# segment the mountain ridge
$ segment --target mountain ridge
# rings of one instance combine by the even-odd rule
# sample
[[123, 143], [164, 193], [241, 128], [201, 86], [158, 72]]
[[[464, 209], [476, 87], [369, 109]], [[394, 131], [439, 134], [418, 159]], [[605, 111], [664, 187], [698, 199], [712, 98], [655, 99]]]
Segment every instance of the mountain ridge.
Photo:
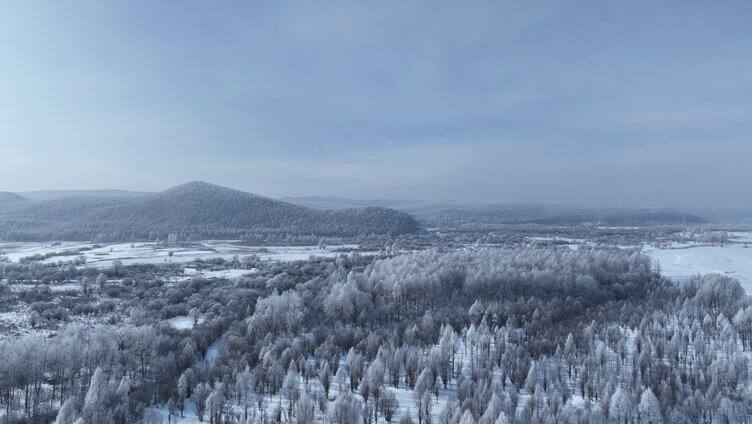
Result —
[[255, 194], [199, 181], [193, 181], [155, 193], [141, 196], [101, 197], [73, 196], [48, 200], [8, 203], [0, 205], [0, 239], [21, 240], [88, 240], [92, 239], [125, 240], [164, 239], [171, 235], [187, 239], [226, 238], [244, 238], [250, 234], [280, 237], [286, 235], [303, 235], [352, 237], [364, 234], [398, 235], [414, 233], [420, 230], [417, 221], [409, 214], [386, 208], [343, 209], [334, 211], [313, 209], [276, 200]]
[[6, 203], [10, 203], [25, 202], [30, 200], [23, 196], [16, 193], [5, 191], [0, 191], [0, 204]]
[[448, 200], [423, 201], [419, 200], [361, 199], [350, 199], [331, 196], [305, 196], [301, 197], [286, 197], [286, 201], [314, 208], [327, 207], [345, 207], [352, 204], [367, 205], [384, 205], [411, 214], [427, 225], [457, 225], [462, 223], [505, 224], [576, 225], [589, 224], [618, 226], [623, 225], [701, 224], [709, 222], [701, 214], [671, 208], [655, 207], [619, 207], [575, 205], [558, 202], [529, 202], [509, 201], [463, 202]]

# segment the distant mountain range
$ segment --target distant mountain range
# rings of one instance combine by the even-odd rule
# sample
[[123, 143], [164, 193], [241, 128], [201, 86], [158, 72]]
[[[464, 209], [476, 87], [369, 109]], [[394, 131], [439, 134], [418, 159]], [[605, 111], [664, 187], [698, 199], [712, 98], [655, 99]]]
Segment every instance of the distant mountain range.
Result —
[[576, 225], [589, 224], [607, 226], [664, 225], [685, 224], [700, 224], [708, 221], [697, 213], [664, 208], [623, 208], [597, 207], [538, 202], [474, 202], [406, 200], [349, 199], [336, 197], [308, 196], [306, 197], [285, 197], [285, 201], [313, 208], [327, 208], [332, 209], [359, 206], [381, 206], [394, 208], [413, 215], [426, 225], [431, 226], [471, 224], [529, 224], [552, 225]]
[[0, 240], [98, 240], [109, 241], [166, 239], [171, 234], [183, 239], [232, 238], [259, 238], [279, 239], [288, 236], [335, 236], [350, 237], [366, 234], [408, 234], [418, 232], [421, 224], [426, 227], [513, 224], [624, 226], [698, 224], [707, 222], [703, 215], [678, 210], [654, 208], [613, 208], [578, 206], [549, 203], [517, 203], [501, 202], [469, 203], [442, 201], [375, 199], [351, 199], [329, 196], [285, 197], [278, 200], [202, 182], [191, 182], [157, 193], [116, 190], [50, 190], [18, 193], [0, 192]]
[[279, 200], [308, 207], [319, 209], [341, 209], [357, 207], [385, 207], [399, 209], [404, 209], [409, 208], [426, 203], [426, 201], [418, 200], [375, 199], [351, 199], [333, 196], [309, 196], [295, 197], [290, 196], [278, 198]]
[[0, 240], [143, 240], [164, 239], [174, 233], [179, 239], [244, 238], [250, 234], [277, 237], [288, 235], [342, 236], [349, 237], [365, 234], [384, 234], [397, 235], [417, 232], [419, 228], [417, 221], [407, 213], [380, 207], [370, 207], [354, 209], [324, 210], [309, 208], [203, 182], [191, 182], [157, 193], [137, 195], [76, 195], [43, 200], [31, 200], [17, 194], [7, 193], [0, 196]]
[[697, 214], [683, 211], [659, 208], [616, 208], [580, 206], [540, 203], [483, 203], [481, 204], [424, 204], [402, 210], [412, 214], [428, 225], [455, 225], [459, 223], [492, 224], [517, 224], [627, 226], [670, 225], [684, 224], [686, 225], [707, 223], [706, 219]]

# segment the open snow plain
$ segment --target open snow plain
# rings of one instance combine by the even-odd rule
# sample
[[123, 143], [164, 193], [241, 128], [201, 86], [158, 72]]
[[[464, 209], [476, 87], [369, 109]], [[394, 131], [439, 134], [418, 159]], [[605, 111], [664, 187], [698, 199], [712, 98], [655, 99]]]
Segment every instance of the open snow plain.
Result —
[[312, 256], [333, 257], [343, 252], [358, 250], [358, 245], [316, 246], [255, 246], [245, 245], [237, 241], [215, 240], [198, 243], [173, 246], [157, 243], [117, 243], [113, 244], [74, 242], [46, 243], [28, 242], [0, 243], [0, 257], [6, 257], [12, 262], [16, 262], [39, 255], [42, 262], [51, 263], [74, 261], [80, 258], [85, 259], [84, 267], [109, 268], [116, 259], [123, 265], [174, 263], [187, 263], [198, 259], [221, 258], [228, 260], [236, 256], [241, 257], [256, 254], [260, 260], [285, 261], [307, 260]]
[[748, 293], [752, 293], [752, 233], [733, 233], [732, 242], [721, 245], [694, 244], [673, 246], [666, 248], [659, 248], [651, 246], [643, 248], [643, 252], [659, 263], [663, 274], [668, 277], [679, 281], [683, 281], [696, 274], [720, 273], [737, 278]]

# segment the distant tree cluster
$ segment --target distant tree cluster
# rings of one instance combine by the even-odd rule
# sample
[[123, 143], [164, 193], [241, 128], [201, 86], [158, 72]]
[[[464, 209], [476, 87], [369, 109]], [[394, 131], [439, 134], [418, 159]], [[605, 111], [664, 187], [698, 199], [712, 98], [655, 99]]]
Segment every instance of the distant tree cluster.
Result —
[[596, 226], [653, 226], [701, 224], [707, 222], [704, 218], [696, 214], [676, 210], [652, 208], [616, 208], [592, 207], [536, 203], [487, 203], [483, 204], [438, 205], [434, 207], [430, 205], [409, 209], [429, 227], [447, 227], [454, 228], [466, 225], [474, 226], [523, 225], [529, 224], [555, 226], [577, 226], [581, 225]]

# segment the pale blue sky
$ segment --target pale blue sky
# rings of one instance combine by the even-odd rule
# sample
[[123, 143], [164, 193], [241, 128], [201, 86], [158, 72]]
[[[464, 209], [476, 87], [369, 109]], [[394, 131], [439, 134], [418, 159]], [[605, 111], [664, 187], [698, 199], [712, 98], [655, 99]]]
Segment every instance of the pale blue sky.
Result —
[[752, 206], [752, 1], [567, 1], [546, 2], [490, 1], [251, 2], [109, 1], [11, 1], [0, 4], [0, 190], [110, 188], [157, 190], [195, 178], [271, 196], [317, 194], [356, 197], [435, 198], [469, 200], [535, 200], [661, 206]]

